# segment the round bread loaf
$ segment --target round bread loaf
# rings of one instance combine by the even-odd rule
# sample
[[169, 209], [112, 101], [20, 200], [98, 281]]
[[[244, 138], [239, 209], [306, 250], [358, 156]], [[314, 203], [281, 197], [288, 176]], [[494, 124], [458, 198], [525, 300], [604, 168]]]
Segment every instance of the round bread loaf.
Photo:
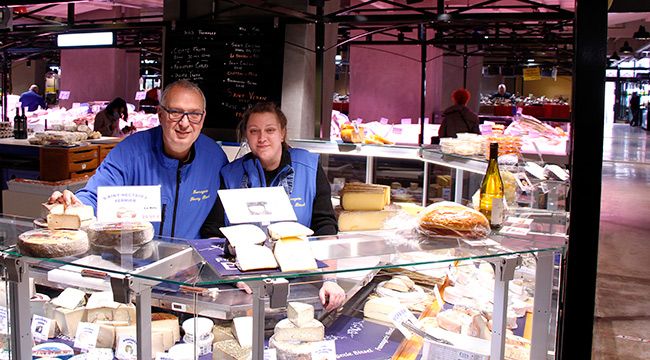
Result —
[[53, 258], [78, 255], [83, 254], [89, 250], [89, 242], [87, 234], [83, 231], [75, 230], [61, 230], [35, 229], [19, 235], [17, 246], [22, 254], [29, 256], [44, 258]]
[[418, 230], [422, 233], [429, 236], [445, 236], [478, 239], [488, 236], [490, 232], [490, 228], [488, 219], [478, 211], [456, 203], [444, 201], [430, 205], [421, 212], [418, 221]]
[[153, 238], [154, 232], [152, 224], [148, 222], [118, 222], [114, 223], [95, 223], [88, 227], [88, 237], [92, 245], [107, 246], [140, 245], [150, 242]]

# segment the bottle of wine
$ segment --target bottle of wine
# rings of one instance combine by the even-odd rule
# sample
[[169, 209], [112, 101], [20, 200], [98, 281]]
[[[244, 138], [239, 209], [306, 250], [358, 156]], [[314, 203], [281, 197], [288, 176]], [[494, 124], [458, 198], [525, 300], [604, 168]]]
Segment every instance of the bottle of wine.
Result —
[[20, 112], [19, 107], [16, 107], [16, 112], [15, 114], [13, 127], [14, 131], [13, 130], [15, 139], [16, 138], [19, 138], [19, 135], [18, 135], [20, 127], [19, 128], [22, 119], [20, 115]]
[[503, 201], [504, 197], [504, 189], [503, 182], [501, 178], [498, 166], [498, 143], [490, 143], [490, 156], [487, 170], [480, 187], [480, 205], [479, 209], [488, 219], [492, 228], [498, 228], [502, 225], [504, 205]]

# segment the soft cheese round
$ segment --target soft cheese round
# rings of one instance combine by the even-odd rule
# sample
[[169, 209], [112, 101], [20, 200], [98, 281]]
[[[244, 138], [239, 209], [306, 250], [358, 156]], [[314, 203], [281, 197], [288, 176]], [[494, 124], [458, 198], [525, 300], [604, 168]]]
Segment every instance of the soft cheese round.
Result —
[[77, 230], [62, 230], [34, 229], [26, 232], [20, 235], [17, 244], [21, 253], [25, 255], [44, 258], [51, 258], [80, 255], [88, 251], [89, 247], [89, 242], [87, 234], [83, 231]]
[[277, 341], [273, 335], [269, 340], [269, 347], [276, 349], [277, 360], [312, 360], [312, 342], [286, 341]]
[[144, 244], [149, 242], [153, 239], [154, 233], [152, 224], [148, 222], [115, 222], [113, 223], [95, 223], [88, 227], [88, 234], [91, 244], [103, 246], [119, 246], [127, 244], [138, 245]]

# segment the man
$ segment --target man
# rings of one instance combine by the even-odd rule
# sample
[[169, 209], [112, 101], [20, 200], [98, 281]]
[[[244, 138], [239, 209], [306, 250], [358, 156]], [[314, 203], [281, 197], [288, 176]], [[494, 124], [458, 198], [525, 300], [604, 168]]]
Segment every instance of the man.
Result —
[[38, 94], [39, 89], [37, 85], [34, 84], [29, 87], [29, 90], [21, 94], [19, 101], [22, 107], [27, 107], [27, 111], [34, 112], [39, 106], [43, 109], [47, 108], [43, 97]]
[[512, 94], [507, 92], [506, 89], [506, 85], [502, 83], [498, 85], [498, 92], [496, 93], [491, 96], [492, 99], [499, 98], [508, 99], [512, 97]]
[[219, 171], [228, 162], [225, 154], [219, 145], [201, 133], [205, 115], [206, 100], [202, 91], [194, 84], [184, 79], [171, 84], [164, 90], [158, 112], [161, 126], [131, 135], [118, 144], [110, 153], [84, 188], [78, 191], [75, 197], [70, 191], [54, 192], [48, 202], [61, 202], [67, 204], [83, 203], [97, 208], [97, 186], [161, 185], [162, 213], [161, 222], [153, 223], [156, 234], [189, 239], [197, 239], [204, 221], [217, 199], [217, 191], [220, 187]]
[[640, 126], [641, 124], [641, 117], [640, 98], [639, 94], [635, 91], [634, 91], [631, 96], [630, 100], [629, 101], [629, 106], [632, 114], [632, 118], [630, 122], [630, 126], [634, 127], [636, 126]]

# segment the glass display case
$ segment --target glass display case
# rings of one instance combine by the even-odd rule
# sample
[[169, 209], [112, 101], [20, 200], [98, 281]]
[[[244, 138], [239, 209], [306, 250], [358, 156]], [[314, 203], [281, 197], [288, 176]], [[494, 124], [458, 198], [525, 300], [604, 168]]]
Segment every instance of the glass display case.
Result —
[[[0, 216], [4, 302], [0, 338], [3, 342], [2, 358], [31, 359], [34, 344], [59, 343], [78, 354], [84, 349], [95, 354], [98, 347], [123, 358], [126, 351], [137, 349], [137, 358], [213, 359], [212, 350], [237, 358], [263, 359], [268, 344], [279, 359], [294, 358], [317, 345], [321, 348], [333, 345], [338, 358], [355, 356], [363, 359], [416, 358], [434, 359], [443, 353], [481, 353], [491, 359], [502, 359], [514, 351], [522, 352], [534, 359], [546, 358], [554, 349], [558, 279], [566, 242], [567, 217], [564, 212], [517, 210], [509, 214], [508, 225], [480, 240], [424, 236], [415, 230], [416, 221], [405, 221], [400, 228], [311, 238], [308, 243], [320, 266], [318, 270], [287, 272], [242, 273], [229, 261], [221, 259], [224, 243], [218, 239], [190, 240], [157, 238], [143, 246], [116, 249], [94, 248], [80, 255], [57, 258], [26, 256], [16, 244], [21, 234], [35, 227], [30, 219]], [[284, 336], [311, 337], [297, 342], [268, 340], [286, 329], [280, 324], [287, 316], [287, 303], [300, 302], [314, 306], [317, 331], [301, 330], [301, 325], [290, 325], [294, 332]], [[344, 290], [347, 301], [337, 311], [324, 311], [318, 291], [332, 276]], [[467, 334], [467, 325], [455, 316], [484, 320], [474, 337]], [[161, 352], [178, 343], [191, 344], [181, 357]], [[367, 303], [378, 295], [393, 299], [387, 304], [380, 303], [373, 307]], [[409, 290], [401, 291], [386, 284], [398, 278]], [[418, 320], [408, 322], [398, 308], [407, 308]], [[238, 326], [239, 318], [252, 315], [252, 324]], [[47, 322], [56, 329], [48, 332], [39, 326]], [[81, 299], [70, 295], [81, 289]], [[239, 289], [247, 284], [252, 294]], [[207, 330], [203, 326], [204, 318], [209, 319]], [[427, 318], [436, 319], [436, 327]]]

